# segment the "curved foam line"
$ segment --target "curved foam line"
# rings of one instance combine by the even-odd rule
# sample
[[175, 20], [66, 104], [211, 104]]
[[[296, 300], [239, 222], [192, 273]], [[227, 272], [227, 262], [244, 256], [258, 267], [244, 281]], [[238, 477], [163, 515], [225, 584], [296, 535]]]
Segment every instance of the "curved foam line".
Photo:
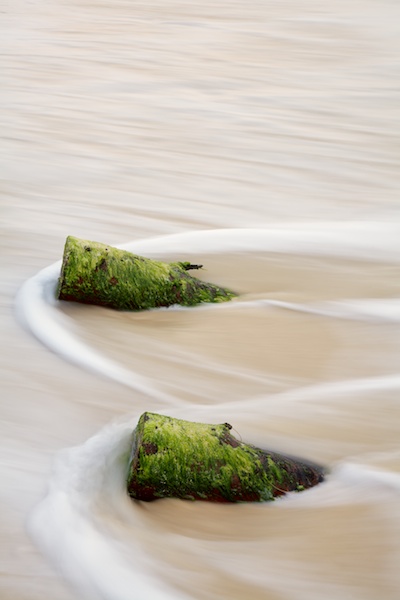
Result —
[[[215, 305], [211, 304], [204, 304], [196, 307], [196, 311], [213, 310], [219, 310], [223, 311], [236, 310], [240, 305], [240, 309], [265, 308], [276, 308], [331, 318], [356, 320], [376, 322], [400, 322], [400, 300], [396, 298], [386, 299], [350, 299], [302, 304], [267, 298], [262, 298], [243, 300], [235, 298], [232, 302], [219, 304]], [[169, 310], [191, 310], [191, 307], [178, 306], [167, 309]], [[157, 310], [167, 310], [163, 308]]]
[[[306, 254], [331, 255], [372, 260], [400, 260], [400, 237], [397, 225], [363, 223], [339, 224], [292, 225], [267, 229], [230, 229], [198, 231], [165, 236], [133, 242], [119, 246], [135, 252], [150, 254], [170, 252], [190, 253], [199, 252], [206, 254], [217, 252], [248, 251], [299, 252]], [[72, 333], [74, 323], [57, 308], [58, 303], [55, 299], [55, 289], [62, 262], [58, 261], [25, 282], [18, 293], [16, 303], [17, 315], [29, 330], [45, 345], [69, 361], [137, 390], [159, 400], [180, 404], [176, 398], [157, 389], [150, 380], [121, 366], [92, 349]], [[325, 306], [304, 306], [272, 300], [261, 300], [265, 305], [278, 306], [292, 310], [330, 315]], [[225, 309], [228, 304], [206, 307], [216, 309]], [[249, 301], [249, 305], [260, 301]], [[338, 316], [334, 311], [332, 316]]]
[[[31, 513], [27, 526], [30, 534], [45, 555], [85, 596], [113, 600], [138, 600], [142, 598], [161, 600], [171, 597], [183, 600], [184, 596], [170, 589], [148, 566], [148, 557], [143, 553], [140, 543], [132, 537], [130, 551], [135, 553], [134, 569], [121, 552], [121, 544], [99, 521], [96, 505], [100, 497], [107, 500], [107, 505], [113, 507], [115, 516], [124, 519], [126, 503], [131, 503], [125, 491], [126, 462], [122, 459], [129, 451], [133, 422], [121, 422], [107, 426], [83, 444], [63, 451], [58, 454], [48, 493]], [[132, 516], [140, 523], [140, 513]]]
[[400, 473], [390, 472], [385, 470], [354, 462], [346, 462], [337, 466], [335, 470], [335, 474], [351, 485], [364, 484], [370, 485], [371, 481], [375, 482], [380, 486], [384, 486], [388, 488], [400, 491]]
[[100, 374], [161, 401], [166, 401], [178, 404], [176, 398], [157, 389], [148, 379], [128, 370], [94, 350], [73, 334], [73, 321], [56, 307], [58, 302], [55, 298], [55, 291], [60, 271], [61, 263], [60, 261], [41, 271], [35, 276], [25, 282], [17, 295], [16, 304], [17, 315], [27, 328], [46, 346], [67, 360], [89, 370]]
[[169, 252], [190, 253], [240, 252], [267, 251], [281, 253], [294, 253], [308, 255], [332, 256], [372, 261], [400, 262], [400, 225], [391, 223], [352, 222], [348, 223], [319, 223], [314, 224], [292, 224], [260, 229], [228, 229], [204, 230], [168, 235], [131, 242], [118, 246], [134, 252], [153, 254]]
[[[133, 570], [124, 560], [117, 540], [100, 528], [91, 510], [100, 494], [109, 493], [110, 503], [116, 502], [114, 510], [124, 510], [124, 505], [114, 485], [106, 481], [108, 472], [123, 474], [119, 457], [126, 451], [125, 442], [132, 427], [122, 424], [103, 431], [79, 448], [70, 450], [61, 456], [48, 496], [41, 502], [33, 514], [29, 524], [29, 531], [43, 551], [55, 562], [58, 568], [84, 592], [116, 600], [149, 597], [160, 600], [169, 595], [146, 569], [146, 558], [138, 545], [138, 568]], [[332, 254], [349, 258], [398, 260], [400, 236], [393, 242], [389, 233], [376, 253], [369, 243], [372, 231], [378, 232], [379, 227], [360, 227], [358, 239], [354, 241], [350, 228], [340, 224], [327, 239], [325, 233], [316, 227], [308, 227], [311, 237], [302, 229], [293, 226], [283, 230], [222, 230], [182, 234], [127, 244], [125, 248], [139, 253], [182, 252], [201, 252], [270, 250], [276, 252], [299, 252], [326, 255]], [[68, 360], [152, 396], [172, 403], [170, 415], [178, 405], [176, 399], [155, 389], [150, 381], [124, 368], [91, 349], [73, 333], [73, 321], [59, 309], [54, 293], [61, 265], [60, 261], [38, 273], [23, 285], [17, 297], [18, 316], [35, 336], [48, 347]], [[391, 389], [400, 387], [400, 375], [319, 384], [268, 396], [269, 404], [282, 408], [282, 400], [293, 402], [300, 400], [319, 403], [333, 394], [381, 389]], [[399, 477], [380, 471], [349, 464], [339, 469], [339, 480], [354, 481], [354, 468], [359, 476], [354, 493], [360, 496], [360, 486], [374, 476], [378, 483], [399, 491]], [[307, 310], [317, 315], [319, 310], [337, 310], [339, 302], [309, 307], [270, 300], [261, 300], [264, 304], [294, 310]], [[337, 498], [332, 499], [332, 488], [320, 486], [311, 492], [337, 504]], [[366, 313], [382, 316], [384, 312], [376, 304], [366, 307]], [[252, 398], [246, 405], [247, 412], [256, 407], [261, 398]], [[311, 494], [296, 498], [296, 511], [300, 503], [310, 502]], [[199, 405], [190, 407], [190, 417], [199, 412], [205, 408]], [[215, 416], [221, 408], [214, 405], [211, 410]], [[113, 457], [104, 467], [104, 456]], [[249, 306], [258, 304], [258, 300], [247, 302]], [[215, 305], [216, 310], [230, 305]], [[230, 406], [224, 404], [224, 414]], [[397, 312], [393, 308], [393, 316], [397, 318]], [[339, 312], [346, 313], [340, 305]], [[342, 229], [347, 229], [345, 237]]]
[[301, 304], [269, 299], [259, 299], [245, 304], [254, 305], [276, 307], [288, 310], [333, 318], [369, 321], [400, 322], [400, 301], [397, 299], [373, 299], [332, 301], [328, 301], [321, 303]]
[[[365, 401], [365, 394], [369, 393], [397, 391], [400, 387], [400, 375], [395, 374], [378, 377], [346, 379], [337, 381], [330, 381], [301, 386], [294, 390], [290, 389], [272, 393], [257, 395], [246, 399], [246, 411], [253, 415], [257, 413], [260, 406], [264, 407], [267, 401], [269, 415], [287, 414], [289, 405], [301, 404], [302, 410], [296, 413], [296, 419], [309, 419], [309, 416], [322, 409], [324, 405], [329, 404], [334, 399], [343, 398], [350, 394], [352, 395], [352, 402], [358, 401], [362, 403]], [[242, 401], [233, 400], [220, 405], [207, 406], [208, 414], [218, 418], [224, 418], [224, 414], [234, 415]], [[190, 420], [200, 420], [203, 416], [204, 406], [190, 404]], [[173, 416], [171, 409], [168, 413]], [[393, 402], [397, 403], [397, 397]]]

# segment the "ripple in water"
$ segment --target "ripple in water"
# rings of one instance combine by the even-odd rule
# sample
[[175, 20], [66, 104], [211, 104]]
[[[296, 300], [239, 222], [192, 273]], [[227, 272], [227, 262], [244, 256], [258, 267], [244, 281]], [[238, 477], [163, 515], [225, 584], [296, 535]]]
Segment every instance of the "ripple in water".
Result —
[[[17, 299], [18, 316], [38, 339], [65, 358], [147, 396], [160, 412], [187, 419], [215, 422], [230, 421], [246, 441], [316, 460], [331, 467], [326, 483], [271, 504], [226, 506], [165, 500], [148, 505], [132, 501], [126, 495], [125, 480], [131, 433], [142, 411], [150, 408], [139, 401], [127, 417], [109, 425], [83, 445], [63, 451], [56, 460], [47, 495], [31, 515], [28, 528], [37, 545], [85, 597], [118, 600], [141, 598], [308, 598], [372, 598], [369, 589], [389, 599], [398, 582], [394, 563], [400, 549], [393, 533], [400, 524], [398, 497], [400, 487], [398, 437], [400, 376], [396, 367], [396, 339], [377, 351], [375, 345], [382, 327], [397, 328], [400, 312], [389, 281], [386, 295], [361, 296], [353, 293], [352, 272], [363, 278], [366, 270], [400, 263], [400, 235], [392, 224], [292, 226], [263, 230], [216, 230], [170, 236], [124, 245], [126, 249], [149, 256], [204, 255], [238, 265], [238, 282], [246, 291], [231, 304], [136, 314], [95, 312], [92, 325], [87, 307], [67, 308], [53, 298], [61, 263], [55, 263], [25, 283]], [[336, 259], [352, 265], [350, 278], [336, 287], [335, 297], [315, 294], [321, 268], [328, 283]], [[282, 265], [293, 272], [292, 262], [311, 259], [320, 261], [312, 264], [308, 295], [296, 296], [297, 280], [282, 280]], [[160, 371], [153, 378], [131, 346], [140, 340], [142, 352], [160, 360]], [[273, 296], [258, 289], [262, 266], [252, 272], [253, 256], [262, 257], [270, 280], [262, 289], [269, 290], [279, 280]], [[260, 329], [260, 340], [250, 331], [256, 354], [266, 358], [257, 366], [246, 343], [246, 329]], [[358, 353], [359, 370], [348, 372], [346, 350], [351, 341]], [[315, 345], [315, 353], [306, 358], [310, 377], [300, 377], [295, 368], [307, 352], [307, 345]], [[221, 347], [232, 342], [231, 366], [225, 362]], [[103, 325], [106, 343], [104, 352], [97, 349]], [[272, 344], [282, 355], [279, 360], [268, 352]], [[179, 383], [168, 378], [169, 369], [179, 374]], [[241, 338], [231, 337], [234, 326], [238, 326]], [[371, 347], [361, 350], [372, 331]], [[108, 337], [111, 321], [116, 338]], [[129, 356], [125, 359], [121, 355], [123, 343]], [[193, 381], [198, 382], [197, 395], [192, 392]], [[383, 365], [375, 366], [380, 351]]]

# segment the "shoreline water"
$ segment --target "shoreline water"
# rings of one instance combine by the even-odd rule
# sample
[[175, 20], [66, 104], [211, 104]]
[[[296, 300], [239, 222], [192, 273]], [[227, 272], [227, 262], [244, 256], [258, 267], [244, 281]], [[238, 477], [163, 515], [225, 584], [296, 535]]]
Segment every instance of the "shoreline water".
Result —
[[[4, 93], [0, 97], [2, 128], [2, 288], [0, 292], [0, 321], [2, 330], [1, 493], [0, 596], [6, 600], [85, 599], [131, 600], [135, 597], [252, 600], [395, 600], [399, 599], [399, 400], [399, 187], [397, 54], [399, 50], [400, 8], [392, 2], [350, 4], [341, 0], [332, 7], [317, 0], [302, 3], [238, 2], [137, 4], [121, 0], [17, 2], [3, 4], [0, 42]], [[326, 484], [270, 505], [219, 506], [169, 500], [146, 505], [132, 502], [123, 491], [123, 463], [131, 429], [144, 409], [193, 420], [230, 422], [245, 441], [326, 464], [330, 472]], [[67, 234], [113, 244], [169, 260], [194, 255], [198, 263], [207, 262], [204, 276], [238, 290], [240, 298], [228, 306], [131, 314], [53, 302], [50, 294]], [[22, 298], [26, 325], [20, 324]]]

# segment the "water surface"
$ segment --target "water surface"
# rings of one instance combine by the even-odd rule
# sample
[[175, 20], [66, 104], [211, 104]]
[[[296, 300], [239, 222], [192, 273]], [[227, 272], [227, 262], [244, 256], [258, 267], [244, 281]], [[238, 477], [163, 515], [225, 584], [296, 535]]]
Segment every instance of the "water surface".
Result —
[[[400, 593], [398, 563], [400, 558], [399, 243], [398, 85], [399, 9], [394, 2], [337, 2], [333, 7], [321, 2], [207, 2], [198, 7], [189, 2], [17, 1], [2, 7], [2, 258], [1, 320], [3, 329], [1, 452], [2, 492], [1, 597], [20, 600], [90, 598], [96, 599], [295, 600], [396, 600]], [[246, 442], [320, 462], [330, 470], [325, 484], [269, 504], [227, 506], [172, 500], [138, 504], [126, 497], [124, 477], [132, 430], [144, 410], [205, 422], [229, 422]], [[68, 234], [113, 244], [165, 260], [188, 260], [206, 265], [199, 277], [236, 289], [239, 298], [226, 305], [123, 314], [102, 308], [55, 302], [53, 293], [65, 239]]]

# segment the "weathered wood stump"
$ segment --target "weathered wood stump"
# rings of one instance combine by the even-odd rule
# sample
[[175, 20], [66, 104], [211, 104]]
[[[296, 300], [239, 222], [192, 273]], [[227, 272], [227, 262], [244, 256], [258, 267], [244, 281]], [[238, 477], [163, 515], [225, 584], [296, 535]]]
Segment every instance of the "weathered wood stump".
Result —
[[323, 480], [323, 469], [319, 466], [264, 450], [237, 440], [231, 433], [231, 427], [228, 423], [215, 425], [190, 422], [147, 412], [141, 416], [134, 432], [127, 484], [128, 493], [133, 498], [147, 501], [167, 497], [220, 502], [230, 502], [267, 501], [291, 491], [300, 491], [315, 485]]
[[203, 265], [193, 265], [188, 262], [166, 263], [142, 257], [101, 243], [83, 240], [69, 235], [65, 245], [61, 273], [56, 294], [59, 299], [109, 307], [120, 310], [142, 310], [157, 307], [166, 307], [176, 304], [190, 306], [205, 302], [222, 302], [231, 300], [235, 295], [232, 291], [200, 280], [190, 275], [188, 271], [192, 269], [199, 269]]

